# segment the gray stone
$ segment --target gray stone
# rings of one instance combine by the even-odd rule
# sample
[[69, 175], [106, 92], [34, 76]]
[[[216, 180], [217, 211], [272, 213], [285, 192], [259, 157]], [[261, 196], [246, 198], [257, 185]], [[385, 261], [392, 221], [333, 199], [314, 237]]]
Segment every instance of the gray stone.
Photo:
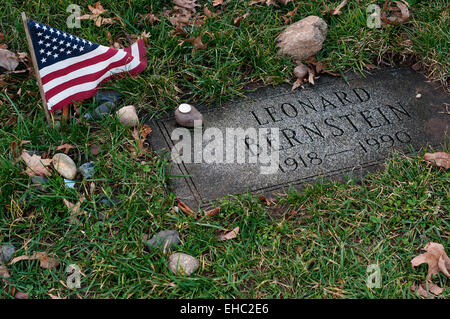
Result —
[[[173, 163], [170, 174], [177, 176], [171, 178], [171, 185], [177, 197], [194, 209], [211, 205], [214, 200], [229, 194], [249, 192], [268, 195], [286, 191], [290, 184], [299, 189], [319, 179], [345, 180], [349, 177], [358, 179], [367, 173], [383, 167], [384, 161], [395, 151], [407, 154], [413, 153], [428, 145], [439, 149], [448, 139], [449, 118], [444, 103], [450, 103], [448, 95], [436, 84], [431, 83], [422, 75], [410, 69], [396, 69], [388, 68], [369, 72], [364, 75], [350, 73], [345, 75], [345, 79], [322, 75], [314, 86], [305, 85], [305, 89], [291, 91], [290, 86], [266, 87], [250, 94], [245, 98], [219, 106], [206, 106], [201, 110], [205, 119], [204, 132], [211, 128], [218, 129], [225, 138], [226, 128], [258, 129], [262, 128], [279, 129], [279, 166], [274, 174], [260, 174], [264, 164], [246, 162], [241, 164], [234, 162], [226, 164], [211, 161], [211, 156], [207, 156], [197, 164], [193, 160], [194, 155], [202, 154], [201, 149], [194, 151], [195, 144], [191, 143], [191, 158], [187, 159], [188, 152], [180, 147], [179, 140], [171, 141], [172, 132], [178, 127], [173, 116], [162, 117], [150, 123], [152, 130], [150, 142], [152, 148], [160, 153], [170, 152], [174, 146], [186, 157], [182, 163]], [[260, 143], [268, 138], [250, 140], [241, 135], [240, 140], [244, 144], [246, 157], [259, 150], [254, 142]], [[186, 138], [193, 137], [197, 130], [186, 130]], [[209, 146], [211, 138], [206, 136], [202, 146]], [[231, 152], [227, 146], [223, 153], [224, 159]], [[420, 99], [415, 98], [418, 93], [422, 95]], [[208, 155], [205, 149], [202, 155]]]
[[93, 112], [89, 112], [84, 114], [84, 117], [89, 120], [98, 120], [109, 114], [111, 114], [116, 108], [117, 107], [115, 103], [110, 101], [106, 101], [97, 107], [95, 109]]
[[170, 248], [180, 243], [180, 239], [178, 231], [172, 230], [163, 230], [154, 235], [151, 239], [147, 241], [147, 243], [150, 247], [157, 248], [161, 248], [165, 249]]
[[[176, 122], [180, 125], [185, 127], [192, 128], [196, 126], [202, 127], [203, 123], [203, 117], [201, 113], [193, 106], [188, 104], [182, 104], [175, 110], [174, 114]], [[188, 107], [188, 111], [186, 113], [183, 109], [183, 107]]]
[[180, 274], [182, 275], [189, 276], [196, 271], [199, 267], [200, 266], [200, 262], [195, 258], [194, 257], [184, 253], [173, 253], [169, 258], [169, 266], [172, 272], [176, 274]]
[[46, 184], [48, 180], [46, 177], [40, 176], [34, 176], [31, 178], [32, 184], [32, 186], [36, 187], [38, 189], [43, 192], [47, 190], [47, 187], [44, 185]]
[[104, 196], [100, 198], [99, 202], [103, 205], [108, 206], [106, 207], [111, 208], [115, 206], [120, 204], [120, 200], [118, 198], [114, 197], [109, 198], [106, 196]]
[[325, 40], [327, 32], [327, 25], [324, 20], [317, 16], [309, 16], [290, 25], [278, 36], [277, 40], [280, 54], [286, 54], [292, 56], [297, 60], [301, 60], [314, 55], [322, 49], [322, 45]]
[[6, 244], [0, 246], [0, 264], [7, 264], [12, 258], [12, 257], [16, 250], [14, 246], [12, 245]]
[[95, 167], [95, 163], [93, 162], [89, 162], [82, 164], [79, 168], [79, 170], [83, 177], [87, 179], [92, 178], [94, 174], [96, 169]]
[[107, 102], [111, 102], [116, 103], [121, 99], [122, 94], [116, 91], [112, 90], [99, 90], [95, 95], [95, 100], [101, 103]]

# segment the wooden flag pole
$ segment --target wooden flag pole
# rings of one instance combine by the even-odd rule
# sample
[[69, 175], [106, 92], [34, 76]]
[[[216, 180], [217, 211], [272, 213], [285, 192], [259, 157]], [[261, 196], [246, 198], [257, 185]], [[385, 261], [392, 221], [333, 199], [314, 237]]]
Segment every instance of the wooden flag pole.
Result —
[[45, 114], [47, 121], [49, 125], [53, 126], [53, 123], [47, 105], [45, 95], [43, 88], [42, 83], [40, 76], [36, 58], [34, 48], [29, 32], [27, 22], [28, 24], [28, 20], [26, 16], [25, 12], [22, 12], [22, 18], [27, 39], [31, 58], [34, 69], [37, 82], [39, 88]]

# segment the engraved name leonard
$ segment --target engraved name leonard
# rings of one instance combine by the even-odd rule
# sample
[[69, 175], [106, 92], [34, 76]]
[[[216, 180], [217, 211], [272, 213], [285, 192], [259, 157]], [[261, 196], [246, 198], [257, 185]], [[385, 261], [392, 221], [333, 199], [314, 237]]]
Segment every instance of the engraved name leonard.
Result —
[[[326, 158], [333, 160], [341, 154], [356, 153], [368, 154], [374, 151], [380, 151], [384, 148], [390, 148], [409, 144], [413, 138], [404, 130], [389, 130], [384, 128], [395, 125], [413, 117], [402, 102], [396, 101], [392, 103], [385, 103], [370, 107], [372, 96], [368, 89], [360, 87], [332, 93], [325, 96], [320, 95], [313, 97], [303, 96], [295, 99], [296, 101], [284, 102], [271, 106], [260, 108], [250, 111], [250, 116], [258, 126], [278, 126], [280, 130], [279, 143], [279, 148], [273, 147], [273, 139], [267, 134], [267, 143], [274, 151], [280, 151], [280, 155], [284, 153], [294, 154], [291, 149], [295, 148], [295, 154], [280, 159], [279, 170], [284, 173], [299, 169], [313, 169], [323, 164]], [[344, 138], [349, 134], [360, 134], [357, 141], [353, 141], [352, 145], [348, 145], [343, 149], [336, 150], [325, 154], [318, 149], [314, 149], [314, 143], [323, 142], [331, 138], [335, 139]], [[246, 137], [244, 142], [249, 153], [257, 155], [259, 146], [251, 137]], [[316, 113], [321, 113], [321, 119], [308, 120], [307, 119]], [[338, 109], [341, 114], [326, 116], [329, 111]], [[376, 129], [377, 135], [368, 136], [367, 129]], [[290, 119], [299, 120], [295, 125], [283, 124]]]

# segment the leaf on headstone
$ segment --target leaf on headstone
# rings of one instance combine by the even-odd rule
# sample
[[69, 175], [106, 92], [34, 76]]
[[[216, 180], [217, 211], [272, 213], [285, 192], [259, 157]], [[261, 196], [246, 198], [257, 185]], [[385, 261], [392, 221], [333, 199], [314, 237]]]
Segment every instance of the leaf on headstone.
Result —
[[450, 167], [450, 154], [443, 152], [437, 152], [435, 153], [428, 153], [424, 154], [424, 160], [438, 167], [443, 167], [441, 168], [449, 169]]
[[20, 256], [13, 259], [9, 264], [11, 265], [24, 260], [36, 260], [36, 259], [40, 261], [40, 267], [46, 269], [51, 269], [58, 266], [60, 262], [56, 259], [52, 257], [48, 256], [46, 252], [37, 252], [30, 256], [26, 255]]
[[61, 145], [56, 148], [57, 151], [64, 150], [62, 151], [66, 154], [68, 153], [70, 149], [75, 148], [73, 145], [69, 144], [66, 143]]
[[4, 49], [0, 49], [0, 66], [8, 71], [14, 71], [17, 67], [19, 63], [19, 60], [16, 55], [12, 52], [8, 50]]
[[[386, 0], [380, 14], [381, 20], [382, 25], [394, 24], [398, 24], [406, 22], [409, 18], [410, 14], [409, 15], [408, 3], [405, 1], [394, 1]], [[397, 6], [390, 6], [392, 2]], [[391, 15], [387, 16], [387, 11], [389, 11]]]
[[230, 240], [236, 238], [239, 233], [239, 227], [236, 227], [231, 231], [219, 236], [219, 239], [223, 241], [228, 240]]
[[205, 216], [212, 217], [213, 217], [219, 213], [221, 209], [222, 208], [218, 207], [207, 211], [205, 211]]
[[27, 175], [31, 177], [36, 176], [50, 176], [51, 174], [50, 170], [46, 167], [51, 164], [52, 160], [53, 159], [42, 159], [41, 156], [34, 154], [31, 157], [26, 150], [22, 150], [21, 156], [22, 160], [26, 163], [27, 167], [27, 168], [25, 172]]
[[79, 215], [87, 213], [86, 212], [81, 210], [81, 205], [85, 200], [86, 199], [84, 195], [83, 195], [75, 205], [64, 198], [63, 201], [65, 205], [66, 205], [70, 212], [69, 223], [72, 224], [78, 224], [79, 222], [77, 218]]

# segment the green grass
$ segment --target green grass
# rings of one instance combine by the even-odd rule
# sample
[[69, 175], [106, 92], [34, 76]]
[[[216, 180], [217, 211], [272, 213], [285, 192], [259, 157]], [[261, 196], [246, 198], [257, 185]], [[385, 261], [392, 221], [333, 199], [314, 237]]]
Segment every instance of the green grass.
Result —
[[[413, 270], [409, 262], [429, 240], [449, 246], [449, 173], [429, 166], [418, 156], [408, 157], [397, 155], [387, 161], [385, 170], [368, 176], [360, 183], [323, 183], [308, 187], [302, 192], [292, 191], [275, 199], [281, 208], [267, 207], [248, 194], [222, 199], [219, 204], [223, 210], [216, 217], [197, 220], [173, 210], [176, 196], [167, 189], [166, 158], [140, 153], [129, 129], [122, 127], [114, 117], [90, 124], [73, 119], [61, 131], [48, 127], [41, 109], [34, 78], [19, 74], [7, 78], [8, 85], [2, 88], [0, 115], [0, 243], [11, 242], [18, 248], [15, 256], [41, 251], [55, 254], [63, 265], [53, 270], [40, 269], [38, 261], [23, 261], [8, 267], [13, 285], [33, 298], [48, 298], [50, 293], [73, 298], [369, 298], [416, 298], [409, 290], [410, 285], [424, 280], [427, 270], [426, 265]], [[179, 44], [183, 37], [170, 35], [174, 27], [165, 19], [153, 26], [138, 26], [139, 15], [148, 13], [152, 4], [155, 15], [171, 5], [171, 1], [130, 1], [131, 5], [104, 0], [102, 5], [129, 23], [124, 27], [118, 24], [95, 27], [91, 21], [82, 21], [82, 30], [68, 30], [65, 26], [66, 6], [74, 1], [22, 1], [6, 0], [0, 9], [1, 30], [11, 51], [28, 50], [19, 14], [22, 10], [35, 19], [102, 44], [108, 44], [108, 31], [114, 38], [143, 31], [151, 32], [148, 69], [136, 78], [127, 78], [111, 82], [110, 86], [125, 94], [124, 104], [134, 104], [143, 118], [152, 118], [167, 110], [173, 110], [181, 101], [221, 103], [246, 93], [248, 84], [264, 85], [293, 82], [293, 61], [276, 55], [275, 38], [284, 27], [282, 16], [299, 6], [293, 22], [312, 13], [323, 17], [321, 1], [297, 1], [281, 7], [248, 6], [248, 1], [226, 0], [221, 13], [201, 26], [188, 29], [188, 36], [201, 36], [208, 49], [195, 51], [190, 43]], [[365, 8], [372, 1], [349, 1], [342, 16], [325, 18], [329, 26], [329, 34], [318, 59], [335, 72], [364, 70], [367, 64], [417, 63], [431, 79], [447, 84], [448, 68], [449, 1], [439, 0], [430, 5], [424, 1], [410, 1], [412, 17], [406, 24], [380, 29], [370, 29], [365, 26]], [[78, 165], [93, 159], [99, 168], [93, 180], [78, 183], [77, 190], [67, 189], [60, 175], [52, 175], [48, 192], [43, 193], [30, 186], [30, 178], [24, 174], [25, 164], [14, 159], [10, 144], [30, 139], [26, 149], [53, 154], [59, 144], [69, 143], [77, 147], [68, 153]], [[184, 242], [177, 250], [196, 256], [202, 263], [201, 269], [191, 277], [174, 276], [168, 269], [168, 256], [159, 251], [145, 252], [144, 234], [151, 235], [162, 229], [178, 229]], [[74, 202], [89, 189], [92, 181], [96, 188], [81, 207], [88, 213], [80, 218], [81, 225], [69, 225], [69, 213], [63, 203], [62, 198]], [[60, 283], [66, 281], [65, 266], [73, 263], [80, 265], [83, 274], [81, 290], [69, 290]], [[366, 287], [367, 265], [377, 262], [382, 272], [382, 288], [370, 289]], [[219, 231], [240, 226], [238, 239], [222, 242], [216, 238]], [[103, 207], [98, 200], [103, 196], [116, 196], [122, 202], [114, 208]], [[446, 289], [441, 296], [448, 298], [447, 278], [440, 274], [433, 281]], [[101, 153], [95, 157], [88, 154], [89, 146], [96, 143], [101, 145]], [[237, 27], [233, 25], [233, 19], [247, 12], [252, 14]], [[81, 112], [94, 106], [90, 99], [82, 104]], [[87, 2], [79, 1], [83, 13], [87, 13]], [[12, 298], [1, 289], [0, 297]], [[331, 7], [339, 2], [324, 1]]]

